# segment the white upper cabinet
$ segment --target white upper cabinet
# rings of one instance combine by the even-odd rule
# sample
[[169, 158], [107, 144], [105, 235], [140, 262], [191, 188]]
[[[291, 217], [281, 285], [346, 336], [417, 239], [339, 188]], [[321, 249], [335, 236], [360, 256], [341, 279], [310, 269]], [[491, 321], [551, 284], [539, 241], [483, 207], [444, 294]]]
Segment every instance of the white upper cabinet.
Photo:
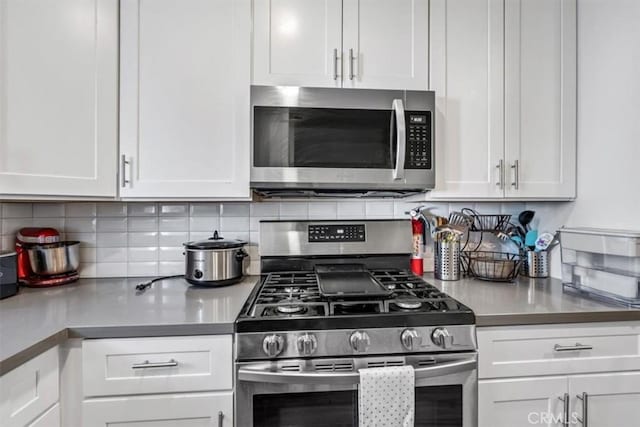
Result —
[[112, 0], [0, 0], [0, 196], [9, 198], [14, 195], [39, 196], [79, 196], [112, 197], [116, 196], [117, 148], [118, 49], [118, 0]]
[[343, 80], [343, 87], [356, 88], [415, 90], [427, 90], [428, 84], [429, 0], [343, 0]]
[[253, 63], [253, 84], [320, 87], [426, 90], [428, 74], [429, 0], [254, 0]]
[[577, 52], [576, 31], [576, 0], [505, 0], [505, 160], [509, 166], [509, 183], [506, 188], [506, 197], [551, 198], [571, 198], [576, 196], [576, 58]]
[[430, 89], [435, 90], [437, 98], [436, 135], [436, 188], [429, 197], [452, 198], [572, 199], [576, 193], [576, 0], [431, 0]]
[[436, 94], [436, 189], [431, 193], [431, 197], [502, 197], [504, 188], [502, 173], [504, 146], [503, 119], [502, 114], [504, 107], [503, 92], [503, 9], [501, 0], [431, 0], [431, 42], [430, 87]]
[[276, 85], [326, 87], [341, 87], [342, 15], [342, 0], [254, 0], [254, 42], [253, 83], [257, 85]]
[[244, 198], [249, 197], [249, 165], [250, 161], [249, 130], [250, 47], [251, 19], [250, 0], [122, 0], [121, 5], [120, 188], [120, 196], [127, 198]]

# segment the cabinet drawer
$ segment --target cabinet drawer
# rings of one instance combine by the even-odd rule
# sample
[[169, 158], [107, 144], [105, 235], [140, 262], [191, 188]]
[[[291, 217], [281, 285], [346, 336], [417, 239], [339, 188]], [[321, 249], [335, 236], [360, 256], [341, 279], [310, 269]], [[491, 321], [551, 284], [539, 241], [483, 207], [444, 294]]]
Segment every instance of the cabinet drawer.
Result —
[[61, 427], [60, 410], [60, 406], [58, 402], [56, 404], [39, 417], [28, 426], [30, 427]]
[[59, 358], [58, 347], [56, 346], [39, 355], [20, 366], [0, 377], [0, 421], [3, 427], [24, 426], [33, 421], [59, 400]]
[[116, 425], [147, 427], [233, 427], [233, 395], [231, 391], [226, 393], [185, 394], [154, 396], [142, 396], [113, 398], [91, 399], [83, 401], [83, 426], [106, 427]]
[[640, 323], [596, 324], [570, 324], [562, 325], [479, 328], [477, 333], [479, 350], [479, 378], [491, 378], [597, 372], [640, 370]]
[[232, 335], [219, 335], [217, 336], [195, 336], [187, 337], [112, 339], [84, 340], [82, 353], [83, 365], [83, 383], [85, 396], [98, 396], [220, 390], [232, 390]]

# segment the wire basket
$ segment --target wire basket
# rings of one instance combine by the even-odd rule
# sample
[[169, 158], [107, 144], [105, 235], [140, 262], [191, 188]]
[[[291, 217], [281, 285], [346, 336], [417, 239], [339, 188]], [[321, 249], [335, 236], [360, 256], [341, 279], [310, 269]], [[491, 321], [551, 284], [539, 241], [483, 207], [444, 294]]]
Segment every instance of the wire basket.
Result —
[[462, 255], [462, 266], [465, 273], [469, 276], [482, 280], [508, 282], [516, 279], [520, 271], [523, 259], [519, 254], [500, 252], [474, 251], [472, 252], [464, 252]]
[[511, 218], [511, 214], [481, 214], [469, 208], [462, 209], [463, 214], [467, 215], [473, 219], [470, 231], [485, 232], [505, 231], [509, 227], [509, 223]]

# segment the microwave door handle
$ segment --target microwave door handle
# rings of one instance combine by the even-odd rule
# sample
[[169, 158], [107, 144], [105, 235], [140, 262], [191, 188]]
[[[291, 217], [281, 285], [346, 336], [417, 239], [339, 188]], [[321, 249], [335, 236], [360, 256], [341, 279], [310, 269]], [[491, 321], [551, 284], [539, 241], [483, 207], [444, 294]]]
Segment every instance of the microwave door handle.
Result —
[[404, 167], [406, 150], [406, 133], [405, 112], [402, 99], [394, 99], [392, 103], [392, 107], [396, 125], [395, 127], [396, 133], [395, 137], [396, 139], [396, 162], [393, 177], [394, 180], [399, 180], [404, 179], [405, 171]]
[[[266, 383], [295, 384], [331, 384], [350, 385], [359, 384], [360, 380], [360, 376], [358, 372], [337, 372], [333, 371], [327, 372], [316, 372], [310, 373], [290, 371], [274, 371], [258, 370], [241, 368], [238, 372], [238, 377], [239, 381]], [[474, 358], [466, 359], [423, 367], [415, 368], [414, 371], [416, 381], [427, 378], [431, 378], [463, 372], [471, 371], [477, 368], [477, 361], [475, 357]]]

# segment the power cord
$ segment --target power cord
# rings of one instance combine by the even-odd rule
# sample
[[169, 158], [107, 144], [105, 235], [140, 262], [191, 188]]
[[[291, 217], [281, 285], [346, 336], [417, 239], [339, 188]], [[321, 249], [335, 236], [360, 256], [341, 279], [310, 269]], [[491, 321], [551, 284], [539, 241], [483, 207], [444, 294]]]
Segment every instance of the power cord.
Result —
[[136, 293], [136, 294], [140, 294], [144, 293], [147, 289], [151, 287], [153, 283], [164, 280], [168, 279], [179, 278], [184, 277], [183, 273], [178, 275], [175, 275], [159, 277], [153, 279], [145, 282], [139, 283], [135, 288], [137, 292]]

